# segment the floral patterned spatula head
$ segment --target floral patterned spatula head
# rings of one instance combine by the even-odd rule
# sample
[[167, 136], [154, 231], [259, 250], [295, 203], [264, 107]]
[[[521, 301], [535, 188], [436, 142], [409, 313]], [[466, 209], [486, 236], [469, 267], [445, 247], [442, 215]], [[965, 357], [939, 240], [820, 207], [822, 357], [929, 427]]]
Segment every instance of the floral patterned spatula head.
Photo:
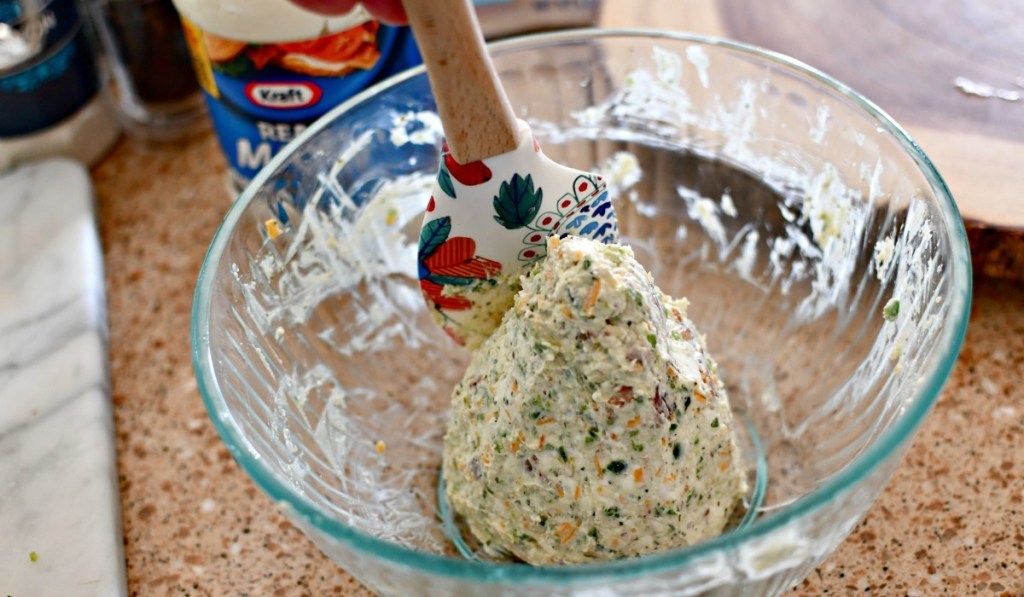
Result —
[[496, 329], [519, 287], [519, 278], [533, 263], [544, 257], [547, 236], [575, 234], [608, 243], [618, 241], [617, 219], [601, 176], [562, 166], [545, 157], [525, 122], [516, 119], [490, 60], [470, 0], [405, 0], [404, 5], [427, 70], [447, 139], [433, 192], [428, 204], [419, 240], [418, 265], [421, 290], [437, 321], [454, 340], [474, 349]]

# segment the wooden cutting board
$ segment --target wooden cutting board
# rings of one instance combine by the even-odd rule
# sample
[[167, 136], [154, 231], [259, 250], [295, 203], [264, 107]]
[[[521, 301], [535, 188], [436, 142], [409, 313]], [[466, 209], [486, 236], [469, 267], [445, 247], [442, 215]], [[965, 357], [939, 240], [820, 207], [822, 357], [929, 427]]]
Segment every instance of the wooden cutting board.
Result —
[[[602, 26], [671, 29], [734, 39], [791, 55], [839, 79], [878, 104], [905, 127], [933, 161], [951, 189], [969, 229], [976, 270], [992, 275], [1024, 279], [1024, 2], [1017, 0], [923, 0], [912, 2], [888, 0], [647, 0], [638, 2], [604, 0]], [[986, 93], [1003, 97], [981, 97]]]

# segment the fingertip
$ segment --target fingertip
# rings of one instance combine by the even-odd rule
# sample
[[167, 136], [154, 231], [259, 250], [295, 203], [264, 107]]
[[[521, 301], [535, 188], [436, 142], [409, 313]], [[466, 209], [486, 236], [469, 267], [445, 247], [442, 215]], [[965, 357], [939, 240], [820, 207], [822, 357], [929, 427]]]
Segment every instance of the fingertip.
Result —
[[351, 11], [357, 4], [359, 0], [288, 0], [289, 2], [306, 10], [319, 14], [332, 17], [344, 15]]
[[387, 25], [404, 25], [408, 24], [408, 18], [405, 10], [400, 0], [362, 0], [362, 3], [374, 18]]

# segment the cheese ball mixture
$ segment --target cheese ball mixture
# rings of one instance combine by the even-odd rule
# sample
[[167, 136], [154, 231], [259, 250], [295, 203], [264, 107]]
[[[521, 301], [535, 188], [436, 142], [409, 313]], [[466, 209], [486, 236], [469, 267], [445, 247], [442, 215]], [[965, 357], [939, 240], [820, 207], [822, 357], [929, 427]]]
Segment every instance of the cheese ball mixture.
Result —
[[700, 335], [686, 316], [687, 301], [663, 295], [628, 247], [602, 244], [578, 237], [548, 240], [548, 256], [523, 277], [523, 288], [497, 330], [474, 353], [469, 368], [453, 393], [451, 417], [446, 437], [443, 470], [448, 502], [465, 520], [474, 535], [489, 553], [512, 555], [534, 565], [576, 563], [632, 556], [688, 545], [721, 533], [742, 505], [746, 482], [726, 393]]

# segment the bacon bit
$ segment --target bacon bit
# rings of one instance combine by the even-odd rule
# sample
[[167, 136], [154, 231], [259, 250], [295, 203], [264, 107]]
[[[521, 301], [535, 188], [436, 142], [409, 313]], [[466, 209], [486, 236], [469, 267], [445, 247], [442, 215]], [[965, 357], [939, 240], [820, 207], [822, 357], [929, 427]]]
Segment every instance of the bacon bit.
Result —
[[661, 477], [663, 471], [663, 467], [659, 467], [655, 474], [655, 477]]
[[537, 450], [542, 450], [544, 446], [545, 442], [545, 436], [542, 434], [539, 439]]
[[573, 319], [573, 316], [571, 310], [567, 307], [563, 305], [562, 304], [561, 309], [561, 310], [564, 316], [568, 319]]
[[663, 480], [666, 484], [672, 482], [676, 480], [677, 476], [675, 472], [674, 472], [665, 476]]
[[619, 539], [616, 537], [611, 540], [612, 547], [617, 549], [619, 546]]
[[652, 402], [656, 413], [667, 420], [671, 417], [674, 405], [670, 406], [660, 394], [660, 385], [656, 389]]
[[683, 320], [683, 318], [681, 313], [678, 309], [674, 308], [672, 310], [673, 317], [677, 320], [676, 321], [681, 323]]
[[678, 381], [678, 373], [675, 367], [672, 363], [668, 363], [667, 368], [667, 376], [673, 381]]
[[644, 471], [643, 467], [639, 467], [634, 470], [633, 478], [636, 483], [642, 483], [644, 475]]
[[590, 292], [587, 297], [584, 307], [584, 311], [590, 312], [596, 303], [597, 302], [601, 287], [601, 279], [597, 279], [592, 287]]
[[596, 488], [596, 492], [599, 494], [603, 494], [603, 486], [599, 486]]
[[594, 461], [598, 472], [598, 476], [599, 478], [603, 477], [603, 469], [601, 463], [597, 454], [595, 454], [594, 457]]
[[[663, 447], [667, 446], [667, 438], [663, 437], [660, 440], [660, 442]], [[659, 475], [657, 476], [660, 476], [660, 472]]]
[[577, 484], [575, 488], [574, 494], [574, 498], [575, 500], [579, 500], [581, 496], [581, 486]]
[[517, 380], [513, 379], [512, 392], [514, 393], [518, 392], [518, 384]]
[[556, 485], [556, 493], [558, 494], [559, 498], [564, 498], [565, 496], [564, 490], [561, 484], [557, 484], [559, 485]]
[[642, 416], [638, 415], [637, 416], [627, 422], [627, 428], [634, 428], [640, 423], [641, 417]]
[[624, 406], [634, 400], [633, 388], [630, 386], [621, 386], [611, 398], [609, 398], [609, 404], [618, 407]]
[[561, 539], [561, 544], [565, 544], [569, 542], [573, 537], [576, 531], [576, 527], [571, 524], [567, 522], [561, 525], [557, 533]]
[[699, 391], [695, 389], [693, 394], [695, 399], [702, 404], [707, 402], [707, 398]]
[[490, 463], [490, 458], [488, 454], [484, 454], [483, 456], [482, 454], [481, 460], [485, 465], [489, 465]]
[[727, 458], [721, 461], [719, 465], [720, 470], [725, 471], [728, 469], [731, 464], [731, 459]]
[[618, 440], [618, 436], [616, 433], [612, 433], [611, 435], [610, 433], [610, 437], [613, 441], [617, 441]]
[[555, 419], [551, 417], [544, 417], [546, 418], [539, 419], [536, 424], [538, 426], [549, 424], [555, 421]]

